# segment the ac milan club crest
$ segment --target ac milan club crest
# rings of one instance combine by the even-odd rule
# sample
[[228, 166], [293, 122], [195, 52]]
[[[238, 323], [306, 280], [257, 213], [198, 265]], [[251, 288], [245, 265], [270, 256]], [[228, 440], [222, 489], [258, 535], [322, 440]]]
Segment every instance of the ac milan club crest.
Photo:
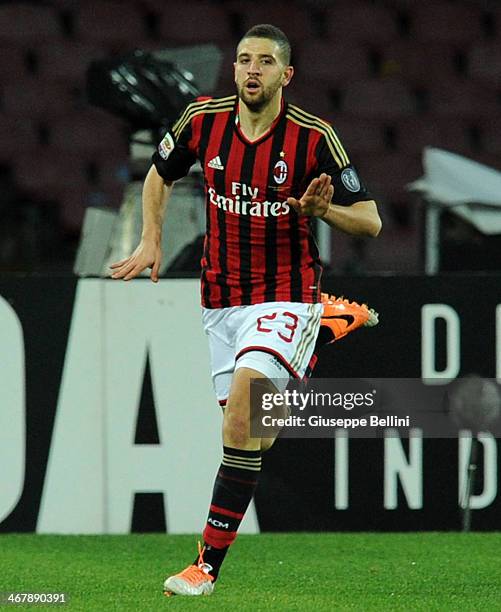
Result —
[[285, 161], [281, 159], [275, 165], [273, 171], [273, 176], [276, 183], [280, 185], [286, 181], [288, 173], [288, 167]]

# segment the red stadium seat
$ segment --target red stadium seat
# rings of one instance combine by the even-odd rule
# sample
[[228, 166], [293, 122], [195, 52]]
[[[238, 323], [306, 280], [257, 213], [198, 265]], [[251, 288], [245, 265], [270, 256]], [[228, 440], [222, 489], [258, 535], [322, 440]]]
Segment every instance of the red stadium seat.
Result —
[[472, 148], [469, 136], [469, 123], [459, 120], [455, 117], [443, 117], [430, 114], [425, 116], [416, 116], [400, 120], [397, 125], [397, 141], [398, 151], [404, 154], [420, 154], [425, 147], [430, 146], [441, 148], [460, 154], [471, 155]]
[[495, 91], [486, 89], [465, 79], [450, 79], [435, 83], [432, 83], [429, 89], [429, 111], [434, 114], [453, 118], [457, 117], [461, 118], [474, 120], [479, 117], [489, 117], [496, 116], [500, 110], [500, 105]]
[[61, 32], [56, 11], [52, 7], [46, 6], [37, 6], [33, 4], [23, 3], [17, 3], [3, 4], [0, 5], [0, 44], [10, 44], [15, 43], [24, 44], [41, 43], [48, 40], [54, 40], [61, 36]]
[[298, 49], [296, 65], [297, 74], [307, 78], [313, 75], [315, 79], [322, 80], [328, 85], [336, 85], [355, 78], [364, 78], [369, 76], [369, 64], [366, 51], [361, 47], [338, 44], [335, 39], [331, 41], [313, 39], [306, 42]]
[[85, 73], [91, 61], [101, 59], [109, 54], [106, 51], [95, 44], [89, 44], [78, 42], [61, 41], [46, 45], [39, 49], [38, 53], [39, 57], [39, 67], [40, 73], [45, 78], [52, 80], [56, 80], [83, 85], [85, 81]]
[[71, 151], [83, 153], [106, 151], [114, 151], [118, 154], [127, 154], [128, 150], [126, 131], [126, 124], [111, 114], [97, 109], [90, 108], [86, 110], [59, 118], [52, 123], [52, 139], [51, 143], [53, 147], [63, 151]]
[[408, 201], [408, 195], [406, 189], [406, 185], [420, 177], [422, 173], [421, 154], [407, 155], [396, 153], [365, 155], [359, 164], [361, 173], [375, 197], [383, 202], [395, 202], [399, 203]]
[[468, 72], [469, 76], [483, 86], [493, 88], [501, 86], [501, 45], [499, 40], [494, 42], [486, 42], [477, 44], [469, 51]]
[[384, 124], [378, 119], [373, 120], [361, 119], [354, 120], [353, 117], [335, 114], [332, 122], [335, 130], [347, 151], [348, 154], [354, 163], [363, 156], [367, 154], [384, 153], [387, 147], [384, 135]]
[[478, 40], [481, 35], [481, 19], [482, 11], [480, 7], [467, 6], [457, 3], [453, 4], [438, 2], [423, 2], [414, 4], [411, 16], [411, 31], [414, 38], [423, 42], [433, 42], [465, 44]]
[[42, 79], [32, 78], [25, 78], [5, 85], [3, 95], [3, 109], [6, 114], [19, 117], [44, 118], [58, 116], [63, 113], [71, 112], [75, 105], [74, 94], [65, 86], [46, 82]]
[[393, 79], [368, 79], [355, 81], [346, 85], [342, 109], [344, 113], [367, 118], [393, 119], [412, 115], [416, 110], [416, 103], [407, 87], [403, 82]]
[[84, 183], [64, 187], [58, 194], [58, 200], [60, 204], [60, 216], [61, 222], [66, 231], [78, 234], [81, 229], [86, 209], [90, 206], [104, 206], [117, 209], [121, 203], [123, 191], [114, 191], [104, 190], [100, 188], [93, 188]]
[[236, 52], [235, 44], [231, 43], [232, 44], [217, 44], [218, 48], [222, 51], [223, 55], [219, 77], [216, 88], [216, 95], [229, 95], [235, 93], [234, 72], [234, 68], [233, 63], [235, 62]]
[[[385, 220], [384, 225], [384, 238], [366, 241], [364, 263], [367, 272], [394, 272], [402, 274], [415, 274], [422, 272], [422, 265], [420, 253], [420, 232], [418, 222], [411, 223], [411, 227], [404, 229], [397, 226], [392, 227]], [[408, 209], [413, 204], [407, 204]], [[411, 209], [410, 214], [414, 214]]]
[[[479, 124], [482, 131], [482, 142], [485, 152], [489, 155], [496, 155], [501, 158], [501, 124], [500, 113], [497, 116], [487, 119]], [[501, 160], [500, 158], [498, 165], [501, 164]]]
[[3, 45], [0, 49], [0, 78], [3, 83], [15, 81], [29, 75], [27, 68], [26, 57], [26, 50], [21, 46], [10, 46], [4, 47]]
[[82, 3], [84, 2], [82, 1], [90, 1], [88, 0], [74, 0], [50, 0], [51, 5], [55, 6], [57, 9], [65, 11], [74, 9], [77, 4]]
[[[80, 186], [76, 185], [61, 191], [58, 195], [58, 201], [60, 205], [60, 219], [62, 227], [68, 232], [79, 234], [82, 226], [85, 213], [87, 207], [93, 204], [92, 193], [85, 184]], [[104, 198], [100, 205], [106, 204]], [[97, 200], [95, 203], [100, 204]]]
[[27, 155], [37, 147], [38, 141], [36, 127], [31, 120], [10, 118], [0, 114], [0, 159], [3, 161], [10, 161], [15, 154], [23, 152]]
[[37, 197], [55, 199], [62, 189], [85, 181], [85, 169], [82, 160], [79, 156], [70, 155], [66, 152], [55, 152], [45, 148], [37, 148], [19, 155], [13, 159], [16, 179], [20, 186]]
[[[403, 229], [396, 224], [391, 213], [392, 209], [380, 202], [379, 211], [383, 221], [383, 234], [377, 240], [363, 240], [363, 261], [360, 260], [360, 252], [355, 245], [360, 244], [354, 237], [337, 232], [333, 233], [332, 246], [333, 255], [332, 262], [334, 272], [338, 274], [353, 274], [353, 267], [358, 269], [361, 265], [363, 272], [385, 272], [415, 273], [420, 272], [419, 227], [416, 221], [412, 227]], [[406, 206], [406, 213], [412, 218], [417, 216], [411, 208], [412, 204], [408, 202]]]
[[426, 47], [426, 61], [423, 56], [423, 44], [413, 39], [407, 39], [392, 42], [387, 45], [380, 47], [382, 58], [381, 70], [384, 75], [395, 75], [414, 85], [426, 85], [431, 81], [438, 81], [450, 78], [455, 72], [454, 62], [457, 51], [454, 46], [442, 43], [429, 43]]
[[124, 188], [130, 179], [129, 174], [129, 160], [127, 151], [120, 151], [116, 150], [102, 151], [87, 157], [88, 162], [92, 162], [98, 169], [98, 179], [94, 184], [106, 193], [113, 201], [116, 206], [120, 204]]
[[140, 46], [140, 42], [147, 34], [144, 16], [133, 4], [114, 1], [105, 0], [98, 2], [93, 2], [89, 4], [81, 3], [75, 14], [75, 33], [78, 39], [84, 42], [93, 42], [122, 45], [131, 49]]
[[364, 2], [354, 1], [337, 2], [325, 11], [325, 19], [328, 36], [335, 42], [341, 38], [350, 47], [358, 42], [374, 43], [386, 43], [395, 39], [398, 34], [396, 16], [391, 9]]
[[284, 95], [286, 100], [302, 108], [308, 112], [329, 121], [333, 119], [334, 109], [331, 97], [328, 90], [321, 81], [304, 80], [298, 76], [284, 91]]
[[[104, 158], [104, 162], [94, 156], [91, 157], [52, 149], [34, 149], [29, 157], [24, 153], [13, 158], [16, 181], [22, 189], [34, 197], [60, 201], [64, 226], [72, 231], [79, 231], [87, 205], [118, 207], [122, 201], [124, 182], [119, 171], [119, 163], [117, 159], [112, 163], [111, 155]], [[88, 167], [90, 162], [97, 164], [99, 168], [99, 180], [94, 183], [88, 180]], [[32, 160], [36, 159], [36, 165]]]
[[[416, 0], [389, 0], [389, 2], [385, 2], [386, 4], [390, 4], [393, 8], [400, 10], [411, 8], [415, 6]], [[439, 1], [441, 0], [437, 0], [435, 1]]]
[[472, 156], [473, 160], [497, 170], [501, 172], [501, 153], [496, 153], [482, 152], [484, 153], [479, 153]]
[[243, 29], [243, 33], [255, 25], [270, 23], [283, 30], [291, 42], [294, 55], [294, 45], [301, 41], [307, 40], [313, 36], [312, 25], [308, 12], [305, 8], [291, 2], [287, 2], [283, 0], [278, 0], [275, 2], [255, 3], [251, 3], [241, 0], [234, 0], [228, 4], [228, 10], [240, 15]]
[[231, 28], [228, 13], [221, 5], [206, 0], [196, 1], [190, 0], [186, 2], [166, 2], [159, 24], [159, 33], [166, 46], [208, 43], [229, 43], [232, 39], [234, 34]]

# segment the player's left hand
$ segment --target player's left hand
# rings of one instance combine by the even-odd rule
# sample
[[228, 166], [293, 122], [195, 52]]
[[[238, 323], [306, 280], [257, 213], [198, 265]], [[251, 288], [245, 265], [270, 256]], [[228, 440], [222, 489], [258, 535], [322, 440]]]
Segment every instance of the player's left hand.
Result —
[[292, 197], [287, 198], [287, 204], [291, 206], [300, 215], [305, 215], [319, 217], [323, 217], [326, 213], [328, 209], [334, 193], [334, 187], [331, 183], [331, 176], [323, 173], [317, 178], [313, 179], [304, 194], [299, 200]]

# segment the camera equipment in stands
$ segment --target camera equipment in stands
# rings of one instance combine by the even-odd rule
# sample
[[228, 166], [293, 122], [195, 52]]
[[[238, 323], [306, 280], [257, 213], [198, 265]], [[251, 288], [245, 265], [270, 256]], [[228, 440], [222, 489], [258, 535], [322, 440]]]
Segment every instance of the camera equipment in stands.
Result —
[[[90, 102], [130, 122], [130, 150], [129, 169], [132, 179], [125, 191], [120, 211], [91, 207], [87, 209], [74, 271], [78, 276], [107, 276], [109, 263], [128, 256], [141, 235], [141, 198], [142, 182], [150, 164], [155, 145], [186, 105], [199, 95], [199, 87], [206, 93], [211, 93], [216, 87], [222, 61], [222, 53], [215, 45], [198, 45], [173, 49], [165, 49], [149, 52], [138, 50], [126, 55], [92, 63], [87, 73], [87, 93]], [[200, 167], [196, 166], [185, 181], [177, 187], [169, 205], [169, 213], [164, 234], [169, 237], [169, 248], [164, 244], [165, 255], [160, 273], [173, 263], [173, 269], [189, 271], [196, 267], [193, 261], [200, 259], [199, 236], [204, 233], [203, 206], [203, 189], [201, 185]]]
[[87, 71], [87, 91], [90, 102], [107, 110], [129, 121], [135, 129], [157, 129], [168, 125], [191, 100], [200, 94], [190, 72], [179, 68], [170, 61], [158, 59], [150, 53], [141, 50], [137, 50], [132, 53], [122, 57], [93, 62]]

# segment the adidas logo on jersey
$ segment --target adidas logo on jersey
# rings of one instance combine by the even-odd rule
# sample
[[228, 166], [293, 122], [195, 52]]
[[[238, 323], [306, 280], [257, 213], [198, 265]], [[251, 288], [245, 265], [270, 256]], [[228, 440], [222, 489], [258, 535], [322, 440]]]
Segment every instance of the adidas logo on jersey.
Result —
[[207, 163], [208, 167], [214, 169], [221, 170], [225, 169], [221, 162], [220, 156], [216, 156]]

